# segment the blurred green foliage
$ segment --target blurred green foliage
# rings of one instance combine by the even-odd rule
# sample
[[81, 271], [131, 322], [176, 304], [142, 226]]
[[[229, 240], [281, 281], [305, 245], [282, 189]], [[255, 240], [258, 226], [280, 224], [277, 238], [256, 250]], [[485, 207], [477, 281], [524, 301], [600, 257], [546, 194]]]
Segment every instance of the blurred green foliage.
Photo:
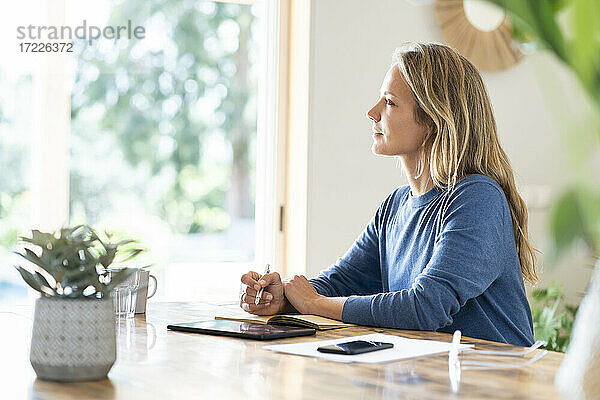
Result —
[[600, 228], [598, 225], [600, 222], [600, 193], [592, 188], [582, 185], [566, 189], [565, 191], [560, 194], [553, 207], [550, 228], [554, 244], [551, 256], [555, 258], [578, 240], [582, 240], [591, 249], [598, 255], [600, 240]]
[[553, 281], [549, 287], [545, 289], [534, 289], [532, 293], [532, 300], [531, 305], [535, 340], [542, 340], [546, 342], [545, 348], [549, 350], [561, 352], [566, 352], [569, 345], [577, 308], [570, 305], [564, 305], [564, 310], [559, 312], [563, 298], [564, 289], [558, 282]]
[[[592, 158], [600, 147], [600, 68], [600, 3], [596, 0], [487, 0], [504, 8], [511, 19], [516, 39], [530, 49], [548, 50], [573, 71], [595, 107], [595, 116], [592, 127], [580, 136], [573, 135], [567, 143], [576, 150], [579, 156], [586, 160], [578, 160], [579, 171], [575, 175], [577, 182], [563, 191], [554, 202], [550, 215], [553, 249], [551, 256], [555, 258], [577, 241], [585, 243], [593, 256], [600, 257], [600, 189], [598, 183], [593, 181], [593, 167]], [[588, 147], [585, 152], [580, 151], [583, 146]]]
[[[600, 3], [596, 0], [488, 0], [504, 8], [511, 19], [515, 38], [520, 41], [525, 50], [548, 50], [573, 71], [595, 108], [595, 114], [589, 123], [590, 129], [584, 129], [576, 135], [570, 135], [566, 142], [571, 154], [576, 154], [571, 166], [575, 171], [575, 182], [560, 193], [555, 200], [550, 213], [550, 225], [552, 244], [550, 259], [555, 260], [573, 244], [581, 242], [588, 248], [592, 257], [600, 257], [600, 187], [593, 179], [593, 157], [598, 156], [600, 147], [600, 64]], [[548, 349], [565, 352], [568, 346], [577, 308], [569, 305], [564, 306], [564, 311], [557, 313], [562, 300], [563, 288], [555, 281], [546, 289], [535, 289], [532, 294], [532, 307], [535, 340], [546, 340]]]

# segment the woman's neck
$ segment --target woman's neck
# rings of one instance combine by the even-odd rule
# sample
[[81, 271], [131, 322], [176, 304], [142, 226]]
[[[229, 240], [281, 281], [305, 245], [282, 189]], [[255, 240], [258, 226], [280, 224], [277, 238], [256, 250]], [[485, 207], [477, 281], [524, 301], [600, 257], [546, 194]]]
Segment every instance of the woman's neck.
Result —
[[422, 166], [417, 157], [404, 156], [400, 156], [401, 161], [406, 174], [411, 191], [411, 194], [416, 197], [421, 195], [431, 190], [434, 186], [429, 170], [429, 165], [427, 161], [422, 162]]

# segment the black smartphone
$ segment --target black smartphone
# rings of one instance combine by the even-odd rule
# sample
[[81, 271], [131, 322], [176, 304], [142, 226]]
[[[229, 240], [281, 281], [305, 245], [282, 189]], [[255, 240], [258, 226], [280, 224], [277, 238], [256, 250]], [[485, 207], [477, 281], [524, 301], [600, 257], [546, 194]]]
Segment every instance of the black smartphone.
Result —
[[393, 348], [393, 344], [391, 343], [359, 340], [355, 341], [340, 343], [334, 345], [324, 346], [319, 347], [317, 350], [324, 353], [343, 354], [349, 355], [360, 354], [384, 349]]

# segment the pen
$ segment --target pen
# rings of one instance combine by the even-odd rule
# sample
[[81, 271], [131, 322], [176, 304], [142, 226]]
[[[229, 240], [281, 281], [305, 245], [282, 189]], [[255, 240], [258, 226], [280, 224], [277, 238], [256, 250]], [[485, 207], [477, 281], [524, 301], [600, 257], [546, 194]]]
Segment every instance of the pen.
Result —
[[451, 349], [449, 353], [448, 364], [448, 371], [451, 387], [453, 393], [458, 393], [460, 383], [461, 375], [461, 366], [458, 355], [459, 351], [461, 336], [461, 331], [456, 329], [453, 335]]
[[461, 332], [460, 330], [456, 330], [453, 335], [452, 344], [452, 346], [450, 352], [450, 356], [452, 356], [457, 357], [458, 355], [460, 344], [461, 336]]
[[[255, 305], [258, 305], [261, 299], [264, 288], [260, 288], [260, 289], [257, 294], [255, 301]], [[270, 273], [270, 265], [268, 264], [266, 264], [265, 271], [263, 275], [263, 276], [269, 273]]]

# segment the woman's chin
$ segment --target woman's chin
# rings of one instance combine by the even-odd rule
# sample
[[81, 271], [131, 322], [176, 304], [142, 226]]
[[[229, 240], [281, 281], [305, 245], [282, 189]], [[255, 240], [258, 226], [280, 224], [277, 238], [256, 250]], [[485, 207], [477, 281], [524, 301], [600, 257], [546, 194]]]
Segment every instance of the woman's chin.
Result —
[[383, 143], [376, 141], [374, 141], [371, 146], [371, 150], [374, 155], [385, 156], [409, 156], [414, 154], [418, 154], [419, 149], [413, 149], [391, 148]]
[[374, 155], [381, 155], [380, 152], [379, 145], [378, 147], [377, 143], [373, 143], [371, 147], [371, 150]]
[[397, 155], [392, 152], [388, 151], [382, 146], [377, 143], [373, 143], [371, 149], [371, 150], [374, 155], [385, 156], [392, 156]]

